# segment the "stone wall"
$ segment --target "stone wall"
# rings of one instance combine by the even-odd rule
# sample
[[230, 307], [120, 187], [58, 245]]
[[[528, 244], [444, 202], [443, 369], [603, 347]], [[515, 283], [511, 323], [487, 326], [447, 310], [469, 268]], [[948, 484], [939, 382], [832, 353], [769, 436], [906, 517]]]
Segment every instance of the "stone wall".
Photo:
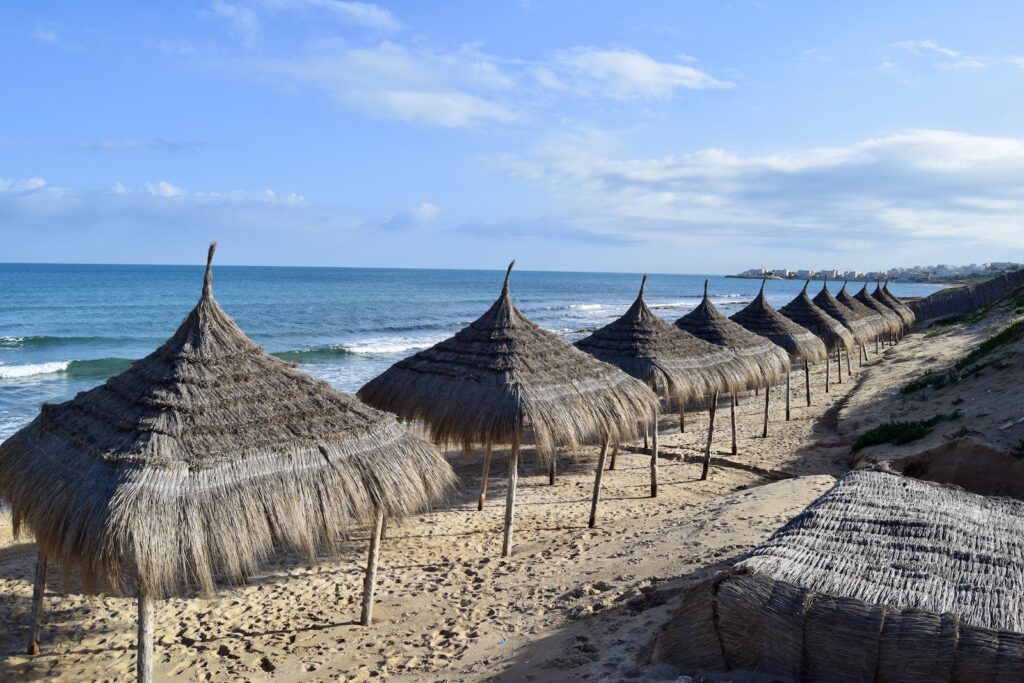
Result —
[[908, 302], [919, 322], [960, 314], [993, 303], [1014, 289], [1024, 284], [1024, 269], [1003, 274], [979, 283], [943, 289], [927, 297]]

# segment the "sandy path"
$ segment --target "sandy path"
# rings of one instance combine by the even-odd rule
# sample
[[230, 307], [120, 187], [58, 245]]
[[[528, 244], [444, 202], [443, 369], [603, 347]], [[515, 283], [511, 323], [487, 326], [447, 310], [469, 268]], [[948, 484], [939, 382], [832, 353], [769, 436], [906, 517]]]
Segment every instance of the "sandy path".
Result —
[[[687, 434], [679, 435], [676, 417], [665, 416], [661, 425], [663, 452], [658, 499], [648, 497], [649, 455], [622, 450], [616, 470], [606, 473], [598, 529], [586, 526], [593, 481], [593, 452], [575, 466], [563, 461], [554, 487], [527, 456], [520, 478], [515, 557], [500, 560], [505, 464], [495, 461], [488, 505], [482, 513], [474, 509], [480, 475], [477, 463], [459, 465], [463, 480], [459, 501], [389, 530], [382, 552], [375, 625], [368, 630], [357, 625], [366, 533], [357, 530], [339, 557], [312, 569], [283, 562], [244, 587], [223, 589], [214, 599], [171, 599], [158, 606], [156, 658], [158, 678], [222, 680], [481, 680], [498, 675], [508, 680], [660, 676], [663, 672], [634, 670], [633, 656], [658, 622], [686, 575], [702, 567], [715, 567], [755, 545], [821, 493], [849, 464], [849, 445], [834, 432], [835, 417], [855, 383], [847, 380], [826, 396], [815, 373], [815, 406], [804, 408], [802, 373], [794, 373], [793, 421], [782, 422], [782, 400], [774, 401], [769, 440], [760, 438], [763, 397], [743, 396], [739, 410], [739, 456], [728, 455], [728, 409], [724, 399], [717, 418], [716, 463], [707, 482], [698, 481], [707, 412], [687, 414]], [[34, 558], [24, 546], [0, 556], [0, 679], [118, 680], [133, 674], [135, 602], [125, 598], [80, 596], [72, 579], [64, 591], [59, 571], [51, 573], [42, 638], [43, 654], [33, 659], [23, 656]], [[874, 359], [862, 377], [883, 367]]]

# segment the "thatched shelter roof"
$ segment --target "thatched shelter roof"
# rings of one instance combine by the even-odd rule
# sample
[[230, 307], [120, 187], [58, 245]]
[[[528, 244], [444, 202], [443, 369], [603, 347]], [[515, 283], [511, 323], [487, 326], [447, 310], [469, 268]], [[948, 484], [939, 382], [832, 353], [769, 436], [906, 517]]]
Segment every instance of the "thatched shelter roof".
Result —
[[657, 397], [648, 386], [614, 366], [603, 363], [529, 320], [514, 306], [509, 293], [510, 264], [500, 296], [483, 315], [450, 338], [396, 363], [360, 389], [357, 395], [368, 404], [396, 413], [405, 420], [423, 420], [436, 442], [462, 445], [518, 443], [525, 424], [531, 427], [540, 456], [550, 456], [559, 445], [574, 450], [581, 445], [608, 439], [625, 443], [633, 437], [658, 406]]
[[837, 320], [850, 331], [857, 344], [862, 345], [872, 341], [876, 335], [875, 325], [854, 313], [851, 309], [840, 302], [829, 292], [826, 280], [821, 290], [811, 301], [833, 318]]
[[884, 286], [877, 285], [872, 295], [876, 300], [894, 310], [901, 318], [908, 329], [916, 321], [916, 316], [911, 308], [902, 301], [896, 297], [889, 291], [886, 283]]
[[867, 282], [862, 289], [854, 296], [855, 300], [882, 316], [888, 327], [888, 331], [893, 334], [898, 334], [902, 332], [905, 326], [902, 319], [898, 313], [873, 297], [868, 290]]
[[731, 569], [693, 587], [655, 645], [655, 653], [685, 669], [756, 670], [791, 680], [909, 680], [954, 681], [1020, 680], [1024, 665], [1024, 501], [975, 495], [956, 487], [912, 479], [884, 472], [860, 470], [848, 473], [832, 488]]
[[614, 365], [651, 386], [657, 393], [684, 401], [718, 391], [725, 392], [736, 390], [747, 385], [751, 369], [731, 350], [706, 342], [666, 322], [651, 311], [644, 301], [645, 274], [636, 301], [620, 318], [576, 342], [576, 346], [602, 361]]
[[808, 329], [792, 321], [777, 311], [765, 298], [763, 281], [759, 292], [753, 301], [740, 311], [729, 318], [752, 332], [768, 339], [785, 350], [790, 356], [791, 361], [805, 360], [809, 362], [818, 362], [827, 359], [828, 352], [824, 343]]
[[809, 282], [807, 280], [800, 294], [787, 304], [779, 309], [779, 312], [790, 320], [808, 329], [822, 340], [829, 352], [838, 347], [842, 347], [849, 352], [853, 351], [856, 345], [854, 338], [848, 329], [839, 321], [829, 315], [812, 301], [807, 292]]
[[875, 331], [876, 336], [881, 335], [890, 330], [890, 325], [889, 321], [876, 311], [870, 308], [859, 301], [846, 290], [846, 283], [844, 283], [836, 297], [839, 302], [846, 306], [862, 319], [868, 321], [872, 326]]
[[63, 565], [64, 571], [79, 570], [86, 590], [104, 586], [121, 592], [133, 584], [155, 598], [193, 587], [210, 592], [216, 579], [244, 581], [275, 551], [329, 552], [352, 522], [374, 518], [380, 506], [387, 517], [399, 517], [440, 500], [455, 478], [450, 467], [435, 447], [411, 436], [394, 417], [370, 407], [270, 355], [245, 335], [212, 296], [211, 245], [201, 299], [170, 339], [126, 371], [60, 405], [44, 405], [39, 417], [0, 445], [0, 499], [10, 506], [15, 530], [26, 526], [34, 535], [43, 554]]
[[753, 366], [755, 370], [749, 379], [748, 387], [764, 386], [774, 384], [788, 373], [790, 366], [790, 355], [779, 346], [764, 337], [749, 331], [720, 313], [710, 300], [708, 293], [708, 284], [705, 279], [703, 299], [697, 307], [674, 323], [677, 327], [705, 341], [731, 349], [742, 359]]

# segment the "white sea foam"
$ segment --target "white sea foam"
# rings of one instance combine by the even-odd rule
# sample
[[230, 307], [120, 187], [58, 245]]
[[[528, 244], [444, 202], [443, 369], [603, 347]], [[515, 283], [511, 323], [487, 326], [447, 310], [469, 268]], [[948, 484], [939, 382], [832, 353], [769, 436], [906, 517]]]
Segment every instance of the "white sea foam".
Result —
[[587, 311], [594, 310], [599, 310], [603, 308], [603, 304], [593, 303], [595, 304], [570, 304], [569, 307], [571, 309]]
[[12, 365], [4, 365], [0, 366], [0, 379], [8, 379], [59, 373], [67, 370], [70, 361], [56, 361], [36, 364]]
[[352, 341], [344, 343], [344, 348], [353, 354], [372, 355], [398, 354], [425, 349], [446, 338], [445, 336], [431, 336], [429, 337], [383, 337]]

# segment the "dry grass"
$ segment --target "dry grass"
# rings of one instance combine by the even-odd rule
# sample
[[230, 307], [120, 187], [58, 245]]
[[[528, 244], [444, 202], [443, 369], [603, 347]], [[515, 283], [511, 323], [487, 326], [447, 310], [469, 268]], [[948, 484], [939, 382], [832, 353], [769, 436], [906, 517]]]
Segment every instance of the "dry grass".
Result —
[[516, 308], [509, 295], [510, 265], [501, 294], [486, 313], [450, 338], [397, 363], [359, 389], [358, 396], [371, 405], [394, 413], [407, 420], [423, 421], [435, 442], [470, 448], [476, 444], [517, 444], [526, 428], [531, 429], [539, 454], [549, 459], [559, 447], [575, 452], [583, 445], [604, 440], [626, 443], [638, 433], [639, 424], [648, 422], [658, 407], [657, 396], [642, 382], [611, 365], [601, 362], [533, 323]]
[[441, 501], [454, 480], [452, 469], [434, 447], [409, 435], [394, 417], [374, 409], [270, 355], [247, 337], [213, 299], [209, 261], [201, 299], [168, 342], [121, 374], [63, 404], [45, 406], [34, 421], [0, 445], [0, 498], [10, 506], [15, 533], [25, 527], [34, 534], [42, 551], [68, 573], [77, 569], [87, 592], [103, 587], [120, 592], [135, 584], [156, 598], [196, 588], [209, 593], [217, 581], [243, 582], [271, 555], [295, 550], [313, 561], [318, 553], [332, 554], [348, 527], [383, 508], [388, 518], [399, 518]]
[[627, 373], [645, 382], [661, 395], [683, 401], [718, 392], [736, 391], [758, 380], [758, 368], [745, 362], [732, 350], [711, 344], [667, 323], [652, 312], [643, 301], [643, 283], [637, 299], [624, 315], [576, 343], [577, 347], [604, 362], [617, 366]]

